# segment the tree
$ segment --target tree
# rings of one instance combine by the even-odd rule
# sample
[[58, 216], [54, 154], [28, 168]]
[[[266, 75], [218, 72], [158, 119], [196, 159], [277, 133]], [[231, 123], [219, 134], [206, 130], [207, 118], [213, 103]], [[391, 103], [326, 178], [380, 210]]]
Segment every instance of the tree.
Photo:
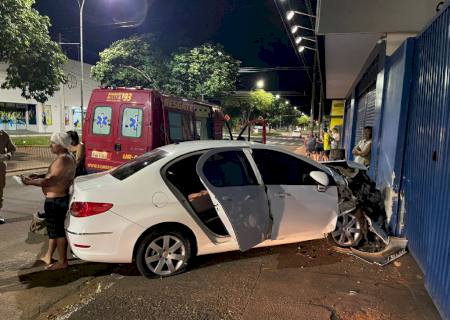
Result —
[[236, 127], [239, 122], [243, 122], [247, 121], [248, 117], [247, 116], [251, 108], [250, 100], [250, 96], [244, 97], [239, 97], [232, 95], [227, 95], [222, 101], [222, 106], [224, 114], [228, 114], [231, 117], [230, 124], [232, 127]]
[[32, 6], [35, 0], [0, 0], [0, 61], [8, 64], [6, 80], [0, 85], [4, 89], [11, 89], [18, 88], [22, 90], [22, 96], [28, 99], [33, 98], [39, 102], [44, 102], [59, 89], [59, 85], [65, 81], [63, 68], [66, 58], [56, 43], [51, 40], [48, 30], [50, 23], [49, 17], [41, 16]]
[[129, 38], [116, 41], [111, 46], [100, 53], [100, 61], [93, 66], [91, 72], [93, 77], [104, 85], [111, 85], [131, 87], [136, 86], [150, 87], [158, 89], [162, 88], [166, 81], [167, 73], [166, 66], [163, 55], [159, 49], [153, 45], [153, 36], [149, 34], [141, 36], [133, 36]]
[[173, 54], [169, 66], [169, 83], [166, 89], [173, 94], [186, 96], [192, 98], [203, 98], [204, 96], [215, 97], [219, 97], [234, 91], [239, 69], [240, 62], [236, 60], [225, 52], [222, 46], [215, 44], [204, 44], [189, 51]]
[[304, 114], [301, 117], [297, 118], [297, 125], [301, 126], [303, 128], [307, 125], [308, 125], [310, 121], [310, 117]]
[[256, 111], [260, 113], [264, 118], [268, 118], [274, 111], [273, 106], [274, 108], [275, 97], [274, 95], [262, 89], [257, 89], [259, 90], [252, 91], [250, 94], [250, 103]]

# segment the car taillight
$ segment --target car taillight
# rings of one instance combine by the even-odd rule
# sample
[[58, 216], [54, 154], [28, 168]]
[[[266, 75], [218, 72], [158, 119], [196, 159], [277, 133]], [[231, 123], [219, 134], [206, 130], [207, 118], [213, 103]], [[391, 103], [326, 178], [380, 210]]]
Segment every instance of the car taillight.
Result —
[[76, 202], [72, 202], [70, 209], [71, 215], [75, 217], [86, 217], [103, 213], [107, 211], [113, 207], [113, 204], [109, 203], [87, 202], [78, 202], [74, 201]]

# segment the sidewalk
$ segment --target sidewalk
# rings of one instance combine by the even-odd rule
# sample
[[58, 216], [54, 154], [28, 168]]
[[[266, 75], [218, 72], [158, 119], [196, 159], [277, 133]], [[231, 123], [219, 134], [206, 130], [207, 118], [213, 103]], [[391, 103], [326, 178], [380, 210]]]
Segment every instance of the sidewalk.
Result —
[[13, 159], [7, 162], [7, 173], [11, 173], [23, 171], [47, 168], [50, 164], [54, 158], [54, 156], [51, 152], [49, 147], [45, 146], [17, 146], [17, 150], [15, 154]]

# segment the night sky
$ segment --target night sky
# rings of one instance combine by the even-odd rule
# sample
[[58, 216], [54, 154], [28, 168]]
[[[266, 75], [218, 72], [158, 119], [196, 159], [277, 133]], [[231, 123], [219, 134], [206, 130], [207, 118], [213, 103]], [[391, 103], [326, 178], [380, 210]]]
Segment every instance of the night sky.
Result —
[[[173, 52], [179, 47], [193, 47], [206, 42], [213, 42], [222, 44], [227, 52], [242, 62], [242, 67], [301, 67], [304, 63], [296, 53], [286, 32], [276, 6], [274, 0], [86, 0], [84, 12], [84, 54], [86, 62], [93, 64], [99, 59], [98, 53], [115, 41], [134, 34], [153, 33], [156, 37], [157, 45], [167, 53]], [[51, 33], [53, 39], [57, 40], [60, 32], [64, 42], [79, 42], [79, 8], [76, 0], [38, 0], [35, 6], [40, 13], [49, 16], [52, 24]], [[250, 89], [256, 80], [262, 77], [266, 80], [266, 90], [296, 91], [309, 93], [311, 85], [305, 71], [274, 72], [243, 74], [240, 78], [239, 89]], [[287, 9], [306, 10], [300, 7], [301, 1], [276, 0], [284, 13]], [[310, 98], [286, 97], [307, 112]], [[64, 50], [71, 59], [79, 59], [76, 47], [65, 46]], [[311, 67], [313, 54], [307, 51], [304, 55], [306, 64]], [[308, 20], [301, 23], [307, 25]]]

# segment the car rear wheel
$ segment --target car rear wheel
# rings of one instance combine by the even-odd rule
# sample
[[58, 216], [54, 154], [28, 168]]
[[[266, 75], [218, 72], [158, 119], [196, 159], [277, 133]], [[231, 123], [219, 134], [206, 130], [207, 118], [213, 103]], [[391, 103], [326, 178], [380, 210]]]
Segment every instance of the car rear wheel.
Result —
[[337, 218], [336, 229], [329, 235], [337, 245], [344, 247], [349, 247], [356, 246], [359, 242], [362, 236], [362, 232], [361, 223], [359, 219], [354, 214], [348, 213]]
[[188, 237], [180, 231], [165, 231], [161, 230], [152, 232], [146, 236], [144, 238], [139, 245], [136, 256], [136, 263], [139, 270], [145, 277], [166, 277], [185, 271], [192, 254], [192, 246]]

